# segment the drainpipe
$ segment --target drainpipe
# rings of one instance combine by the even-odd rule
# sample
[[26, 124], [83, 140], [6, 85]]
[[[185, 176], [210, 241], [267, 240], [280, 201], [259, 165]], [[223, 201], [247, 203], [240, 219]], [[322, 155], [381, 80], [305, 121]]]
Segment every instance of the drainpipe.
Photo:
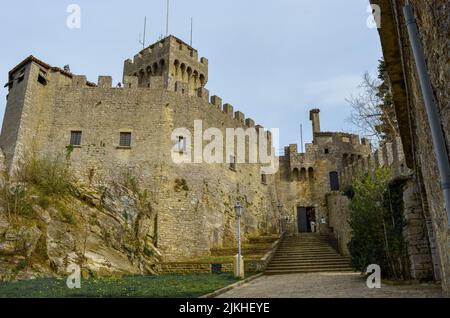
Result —
[[433, 92], [430, 79], [428, 74], [422, 45], [420, 41], [417, 25], [416, 24], [411, 6], [407, 0], [406, 5], [403, 7], [403, 11], [408, 31], [410, 42], [414, 57], [417, 70], [419, 76], [421, 89], [424, 101], [428, 119], [431, 130], [434, 149], [440, 175], [441, 183], [448, 220], [448, 224], [450, 227], [450, 165], [440, 118]]

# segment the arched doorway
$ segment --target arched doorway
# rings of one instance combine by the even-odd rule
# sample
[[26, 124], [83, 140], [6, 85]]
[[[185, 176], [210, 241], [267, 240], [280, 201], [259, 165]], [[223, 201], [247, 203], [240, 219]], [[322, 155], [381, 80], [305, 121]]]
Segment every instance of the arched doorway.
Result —
[[329, 173], [330, 183], [331, 192], [332, 191], [339, 191], [340, 186], [339, 185], [339, 179], [338, 172], [334, 171], [333, 171]]

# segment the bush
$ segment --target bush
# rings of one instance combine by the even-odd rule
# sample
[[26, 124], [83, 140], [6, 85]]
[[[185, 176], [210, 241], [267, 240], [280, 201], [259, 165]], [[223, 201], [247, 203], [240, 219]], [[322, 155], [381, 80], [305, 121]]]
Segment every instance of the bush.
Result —
[[12, 222], [14, 217], [17, 222], [17, 217], [20, 216], [33, 217], [34, 213], [29, 197], [29, 190], [26, 185], [22, 183], [12, 182], [8, 175], [5, 174], [2, 181], [0, 185], [0, 206], [4, 207], [8, 217], [8, 221]]
[[54, 194], [63, 195], [68, 193], [73, 190], [73, 186], [75, 179], [71, 171], [67, 162], [62, 159], [59, 155], [52, 158], [50, 157], [39, 157], [32, 155], [27, 158], [20, 169], [18, 171], [17, 175], [19, 180], [32, 185], [38, 189], [43, 195], [50, 195]]
[[353, 199], [355, 195], [354, 189], [352, 185], [349, 185], [345, 187], [343, 191], [343, 194], [349, 198], [349, 199]]
[[353, 267], [363, 272], [369, 264], [376, 264], [380, 265], [384, 277], [396, 279], [409, 279], [406, 246], [402, 234], [405, 223], [403, 216], [403, 203], [402, 198], [403, 188], [401, 184], [390, 182], [392, 176], [390, 170], [385, 168], [376, 169], [373, 175], [368, 175], [355, 180], [353, 185], [354, 195], [350, 205], [350, 216], [349, 223], [352, 230], [352, 238], [348, 245], [352, 258]]

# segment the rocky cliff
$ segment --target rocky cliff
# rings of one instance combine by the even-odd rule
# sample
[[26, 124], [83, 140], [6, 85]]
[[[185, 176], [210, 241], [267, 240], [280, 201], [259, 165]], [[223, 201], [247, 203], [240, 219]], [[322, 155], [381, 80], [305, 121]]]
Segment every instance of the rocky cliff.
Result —
[[[67, 276], [67, 265], [77, 264], [81, 267], [83, 276], [108, 275], [127, 273], [145, 274], [154, 272], [153, 267], [160, 255], [155, 245], [156, 219], [145, 193], [139, 191], [137, 181], [128, 176], [128, 181], [112, 183], [101, 186], [82, 184], [71, 184], [67, 192], [50, 191], [43, 182], [43, 178], [37, 180], [20, 178], [13, 181], [5, 174], [1, 181], [0, 192], [0, 280], [29, 279], [37, 277]], [[62, 177], [55, 174], [53, 181]]]

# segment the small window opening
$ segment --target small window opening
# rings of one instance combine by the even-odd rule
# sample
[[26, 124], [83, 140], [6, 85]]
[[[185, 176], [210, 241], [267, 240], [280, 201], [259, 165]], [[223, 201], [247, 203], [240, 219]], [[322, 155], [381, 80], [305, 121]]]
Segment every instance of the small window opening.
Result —
[[261, 180], [262, 184], [266, 185], [267, 183], [267, 175], [265, 174], [261, 174]]
[[329, 154], [329, 149], [327, 148], [324, 150], [325, 154]]
[[47, 85], [47, 73], [41, 70], [39, 73], [38, 78], [38, 82], [43, 85]]
[[314, 170], [311, 166], [308, 170], [308, 175], [309, 181], [313, 181], [315, 177], [314, 174]]
[[23, 69], [19, 72], [18, 81], [19, 83], [23, 81], [25, 76], [25, 69]]
[[176, 148], [179, 153], [183, 153], [187, 152], [187, 139], [183, 136], [179, 136], [178, 135], [177, 140]]
[[120, 137], [119, 146], [122, 147], [131, 147], [131, 132], [122, 132], [120, 133]]
[[236, 157], [233, 155], [231, 155], [230, 158], [230, 169], [234, 171], [236, 171]]
[[75, 146], [81, 146], [82, 131], [71, 131], [70, 145]]

